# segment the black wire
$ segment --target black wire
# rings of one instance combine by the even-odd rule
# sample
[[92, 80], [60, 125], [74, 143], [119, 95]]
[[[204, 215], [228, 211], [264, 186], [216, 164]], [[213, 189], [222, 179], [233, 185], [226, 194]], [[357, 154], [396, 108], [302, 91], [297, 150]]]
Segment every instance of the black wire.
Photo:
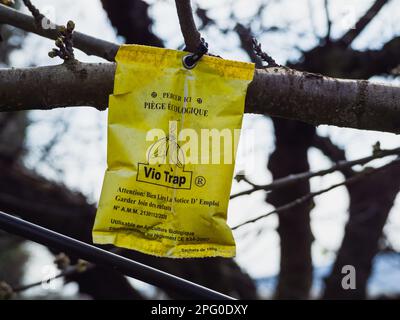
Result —
[[195, 53], [188, 55], [183, 58], [183, 64], [185, 68], [190, 69], [194, 68], [199, 60], [203, 57], [203, 55], [207, 54], [208, 50], [208, 45], [202, 37], [199, 45]]
[[123, 274], [137, 279], [153, 285], [165, 290], [175, 290], [185, 295], [189, 298], [196, 299], [229, 300], [235, 299], [194, 283], [121, 256], [69, 237], [26, 221], [0, 211], [0, 228], [8, 232], [25, 238], [60, 251], [77, 256], [83, 259], [99, 265], [107, 266], [115, 269]]

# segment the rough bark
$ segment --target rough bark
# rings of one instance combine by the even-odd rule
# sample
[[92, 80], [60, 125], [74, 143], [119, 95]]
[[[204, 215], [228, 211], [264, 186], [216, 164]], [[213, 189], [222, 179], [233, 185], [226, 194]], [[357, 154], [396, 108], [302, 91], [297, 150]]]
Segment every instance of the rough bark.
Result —
[[[249, 86], [246, 102], [245, 112], [261, 114], [298, 120], [317, 125], [326, 124], [344, 127], [400, 133], [400, 88], [395, 86], [371, 83], [367, 81], [341, 80], [284, 68], [270, 68], [263, 70], [257, 69], [253, 82]], [[108, 95], [112, 93], [115, 65], [111, 64], [88, 64], [75, 62], [56, 66], [21, 69], [0, 69], [0, 111], [11, 111], [40, 109], [45, 110], [55, 108], [71, 106], [93, 106], [101, 110], [107, 107]]]
[[[316, 125], [325, 124], [362, 129], [384, 131], [398, 133], [400, 129], [398, 113], [400, 88], [386, 85], [371, 84], [365, 81], [357, 82], [326, 78], [319, 75], [299, 73], [292, 70], [274, 68], [269, 70], [258, 70], [255, 79], [249, 89], [247, 104], [247, 112], [253, 112], [302, 121]], [[0, 23], [6, 23], [30, 32], [34, 32], [52, 39], [57, 35], [55, 30], [43, 30], [37, 28], [33, 19], [7, 7], [0, 5]], [[76, 47], [89, 54], [95, 54], [112, 61], [118, 49], [117, 45], [78, 33], [74, 37]], [[20, 95], [15, 97], [14, 92], [4, 92], [5, 83], [11, 84], [5, 77], [14, 76], [14, 87], [23, 84], [24, 71], [2, 70], [0, 76], [0, 84], [3, 89], [0, 93], [0, 102], [8, 103], [7, 98], [11, 101], [11, 109], [35, 108], [24, 104], [28, 97], [21, 94], [22, 90], [17, 91]], [[74, 71], [68, 68], [51, 70], [43, 69], [44, 74], [40, 74], [36, 77], [51, 96], [57, 96], [54, 86], [49, 88], [50, 84], [49, 80], [57, 80], [65, 85], [63, 88], [68, 88], [69, 82], [50, 77], [51, 73], [58, 71]], [[70, 75], [63, 73], [68, 79], [78, 81], [82, 90], [71, 90], [73, 94], [78, 94], [79, 104], [83, 102], [87, 83], [78, 80], [85, 77], [86, 69], [78, 75]], [[88, 92], [89, 101], [83, 105], [105, 106], [109, 92], [103, 92], [99, 91], [97, 97], [90, 96]], [[97, 77], [99, 88], [111, 88], [114, 71], [110, 65], [108, 76], [103, 79]], [[57, 98], [56, 101], [33, 101], [36, 108], [43, 104], [46, 108], [68, 106]], [[22, 86], [23, 92], [29, 92], [29, 87]], [[4, 105], [0, 105], [0, 111], [8, 110]], [[77, 105], [70, 98], [67, 102], [72, 105]], [[88, 67], [88, 73], [94, 70]]]

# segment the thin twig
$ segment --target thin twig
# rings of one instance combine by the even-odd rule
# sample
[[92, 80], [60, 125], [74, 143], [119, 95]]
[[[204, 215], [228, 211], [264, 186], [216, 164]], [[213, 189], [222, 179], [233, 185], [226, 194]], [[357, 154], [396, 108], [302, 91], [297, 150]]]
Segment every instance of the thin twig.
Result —
[[58, 130], [42, 149], [40, 158], [37, 160], [36, 165], [38, 165], [42, 163], [47, 159], [54, 148], [55, 146], [59, 144], [60, 140], [64, 137], [65, 133], [69, 130], [69, 126], [70, 124], [64, 119], [64, 115], [58, 119], [54, 122], [55, 128], [59, 129]]
[[395, 160], [389, 164], [379, 168], [373, 169], [374, 168], [369, 168], [354, 176], [345, 180], [341, 183], [335, 184], [325, 189], [320, 190], [316, 192], [312, 192], [308, 194], [289, 203], [279, 207], [274, 210], [253, 219], [244, 222], [232, 228], [232, 230], [236, 230], [244, 226], [249, 224], [254, 223], [260, 220], [268, 217], [274, 214], [279, 214], [293, 208], [305, 203], [317, 196], [321, 195], [341, 186], [348, 185], [355, 182], [360, 179], [369, 175], [385, 169], [386, 168], [396, 162], [400, 162], [400, 160]]
[[234, 28], [234, 29], [238, 36], [241, 44], [242, 49], [249, 55], [251, 61], [254, 62], [257, 68], [262, 68], [263, 66], [262, 60], [256, 53], [254, 49], [252, 31], [249, 26], [246, 26], [238, 22]]
[[57, 26], [53, 23], [40, 12], [39, 9], [34, 6], [30, 0], [23, 0], [23, 2], [29, 10], [34, 18], [37, 25], [39, 29], [45, 29], [43, 25], [43, 21], [45, 18], [48, 22], [47, 24], [51, 26], [51, 28], [58, 30], [58, 37], [55, 42], [56, 47], [48, 55], [52, 58], [57, 57], [57, 56], [64, 60], [74, 60], [73, 37], [73, 32], [75, 28], [75, 23], [72, 21], [68, 21], [67, 26]]
[[26, 6], [31, 13], [34, 18], [36, 22], [37, 26], [42, 27], [42, 22], [44, 18], [46, 18], [32, 3], [30, 0], [23, 0], [24, 5]]
[[213, 25], [215, 25], [215, 21], [208, 16], [208, 14], [207, 10], [197, 7], [196, 12], [197, 17], [201, 20], [201, 26], [197, 29], [200, 30], [201, 30]]
[[[0, 300], [12, 298], [13, 294], [19, 293], [44, 284], [48, 284], [57, 279], [66, 277], [70, 277], [76, 275], [81, 274], [94, 269], [96, 265], [81, 259], [79, 259], [75, 265], [70, 266], [70, 257], [63, 253], [61, 253], [55, 257], [57, 258], [53, 261], [62, 271], [53, 277], [49, 277], [40, 281], [35, 282], [25, 285], [13, 287], [5, 282], [0, 282]], [[114, 248], [109, 251], [119, 255], [123, 250], [120, 248]]]
[[400, 155], [400, 148], [394, 148], [396, 149], [380, 150], [374, 152], [373, 155], [366, 157], [350, 161], [341, 161], [337, 163], [330, 168], [317, 171], [310, 171], [302, 173], [290, 175], [286, 177], [278, 179], [269, 184], [263, 185], [257, 185], [251, 182], [246, 178], [240, 179], [249, 183], [253, 187], [252, 189], [240, 192], [231, 196], [230, 199], [233, 199], [243, 195], [248, 195], [259, 190], [270, 191], [280, 188], [289, 186], [299, 182], [303, 180], [307, 180], [317, 176], [323, 176], [337, 171], [346, 168], [352, 167], [356, 165], [363, 165], [374, 160], [389, 156], [396, 155]]
[[252, 40], [253, 46], [254, 52], [255, 50], [256, 55], [268, 64], [268, 67], [279, 67], [280, 65], [276, 63], [276, 62], [272, 57], [262, 50], [261, 43], [258, 42], [256, 38], [253, 38]]
[[361, 18], [359, 19], [354, 28], [350, 29], [338, 42], [343, 45], [347, 47], [351, 45], [354, 40], [358, 37], [365, 28], [375, 17], [389, 0], [376, 0], [373, 4]]
[[72, 21], [68, 21], [67, 26], [57, 26], [53, 23], [47, 18], [34, 6], [30, 0], [23, 0], [23, 2], [29, 10], [34, 18], [38, 28], [43, 30], [47, 29], [43, 25], [43, 21], [45, 18], [48, 22], [47, 24], [52, 28], [58, 30], [58, 36], [55, 42], [56, 48], [49, 52], [49, 56], [52, 58], [57, 57], [57, 56], [64, 60], [74, 60], [73, 37], [73, 32], [75, 28], [75, 23]]
[[[343, 161], [347, 161], [345, 150], [337, 145], [328, 137], [323, 137], [319, 135], [315, 135], [313, 142], [313, 146], [319, 150], [328, 158], [334, 163], [342, 162]], [[344, 167], [339, 169], [343, 175], [347, 178], [351, 176], [356, 172], [350, 167]]]
[[327, 30], [325, 38], [326, 42], [329, 42], [331, 39], [331, 33], [332, 23], [330, 15], [329, 6], [329, 0], [324, 0], [324, 4], [326, 20], [327, 24]]
[[186, 47], [186, 51], [195, 52], [201, 41], [201, 36], [195, 24], [190, 0], [175, 0], [178, 16], [182, 34], [183, 35]]
[[35, 287], [40, 286], [46, 283], [47, 284], [54, 280], [61, 278], [70, 276], [86, 272], [87, 271], [94, 268], [95, 265], [82, 260], [81, 261], [80, 259], [76, 265], [66, 267], [66, 268], [56, 275], [43, 280], [39, 281], [29, 284], [16, 287], [12, 288], [13, 293], [19, 293]]
[[[47, 38], [55, 40], [58, 38], [61, 26], [55, 25], [55, 28], [44, 29], [42, 28], [38, 28], [37, 24], [34, 18], [4, 5], [0, 4], [0, 24], [5, 24], [10, 25], [28, 32], [34, 33]], [[115, 61], [115, 56], [119, 48], [119, 45], [80, 33], [75, 31], [74, 34], [74, 47], [81, 50], [87, 54], [101, 57], [109, 61]]]

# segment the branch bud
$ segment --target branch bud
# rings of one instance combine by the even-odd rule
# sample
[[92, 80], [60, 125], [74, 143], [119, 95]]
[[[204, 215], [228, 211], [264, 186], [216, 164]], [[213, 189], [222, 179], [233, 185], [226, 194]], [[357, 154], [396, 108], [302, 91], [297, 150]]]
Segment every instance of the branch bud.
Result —
[[74, 22], [70, 20], [70, 21], [67, 22], [67, 29], [70, 33], [71, 32], [75, 29], [75, 24]]
[[57, 47], [61, 48], [63, 45], [63, 41], [61, 37], [60, 37], [56, 39], [55, 44]]
[[56, 49], [54, 49], [48, 53], [48, 55], [50, 58], [54, 58], [58, 56], [59, 56], [59, 51]]

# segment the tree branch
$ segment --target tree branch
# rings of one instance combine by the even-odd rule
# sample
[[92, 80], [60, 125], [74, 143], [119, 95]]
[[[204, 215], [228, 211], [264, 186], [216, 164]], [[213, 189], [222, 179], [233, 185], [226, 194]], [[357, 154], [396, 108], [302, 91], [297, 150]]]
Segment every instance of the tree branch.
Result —
[[190, 0], [175, 0], [178, 16], [182, 34], [183, 35], [186, 47], [186, 51], [195, 52], [199, 45], [201, 41], [201, 36], [197, 29], [194, 21], [193, 12]]
[[365, 177], [375, 173], [380, 172], [391, 167], [392, 165], [400, 162], [400, 160], [397, 159], [387, 165], [375, 169], [369, 168], [347, 179], [342, 182], [335, 184], [329, 187], [315, 192], [311, 192], [289, 203], [279, 207], [265, 214], [250, 220], [244, 222], [232, 228], [232, 230], [236, 230], [246, 225], [253, 223], [270, 216], [274, 214], [280, 214], [288, 210], [298, 206], [305, 203], [319, 195], [324, 194], [328, 192], [341, 186], [346, 186], [351, 184]]
[[[396, 149], [380, 150], [376, 151], [370, 156], [364, 157], [359, 159], [348, 161], [339, 161], [334, 165], [330, 168], [317, 171], [311, 171], [295, 174], [290, 175], [279, 179], [274, 180], [272, 183], [264, 185], [256, 185], [250, 181], [245, 177], [242, 179], [251, 185], [252, 189], [240, 192], [231, 196], [230, 199], [233, 199], [243, 195], [248, 195], [259, 190], [270, 191], [289, 186], [297, 183], [304, 180], [308, 180], [317, 176], [321, 177], [334, 172], [339, 171], [347, 172], [352, 167], [358, 165], [364, 165], [374, 160], [394, 155], [400, 155], [400, 148], [394, 148]], [[347, 178], [351, 176], [346, 176]]]
[[[318, 75], [300, 72], [285, 68], [270, 68], [266, 70], [257, 70], [253, 81], [249, 87], [246, 102], [245, 112], [274, 116], [303, 121], [316, 125], [326, 124], [342, 127], [400, 133], [400, 88], [395, 86], [380, 84], [376, 84], [366, 81], [344, 80], [325, 77]], [[54, 66], [20, 69], [0, 69], [0, 112], [39, 109], [44, 110], [72, 106], [91, 106], [103, 111], [108, 103], [108, 96], [112, 93], [115, 69], [115, 64], [96, 64], [74, 63]]]
[[256, 53], [254, 49], [254, 45], [253, 45], [251, 29], [247, 26], [245, 26], [241, 23], [237, 23], [234, 29], [236, 32], [239, 38], [241, 45], [242, 49], [247, 53], [250, 59], [250, 61], [254, 62], [257, 68], [262, 68], [263, 66], [262, 60]]
[[377, 50], [355, 51], [349, 51], [348, 55], [343, 55], [343, 59], [348, 59], [345, 68], [352, 71], [349, 76], [352, 78], [367, 79], [375, 75], [386, 75], [391, 73], [393, 69], [399, 65], [400, 61], [400, 37], [395, 37], [384, 44], [382, 48]]
[[378, 14], [385, 4], [387, 4], [389, 0], [378, 0], [374, 2], [374, 3], [369, 9], [359, 20], [356, 24], [354, 29], [351, 29], [344, 35], [342, 37], [338, 42], [343, 45], [347, 47], [351, 45], [354, 40], [358, 37], [365, 28], [375, 17]]
[[327, 42], [331, 41], [331, 37], [332, 21], [330, 15], [329, 4], [329, 0], [324, 0], [324, 6], [326, 21], [327, 27], [327, 31], [325, 37], [325, 41]]
[[[334, 163], [343, 162], [347, 161], [345, 150], [334, 144], [332, 140], [328, 137], [324, 137], [316, 135], [313, 142], [313, 146], [318, 149], [328, 158]], [[348, 178], [355, 174], [355, 171], [350, 167], [343, 167], [339, 169], [344, 176]]]
[[372, 49], [360, 51], [341, 47], [335, 43], [328, 45], [316, 47], [304, 54], [304, 60], [294, 64], [289, 64], [289, 67], [299, 70], [306, 70], [310, 72], [319, 72], [324, 69], [326, 75], [338, 78], [361, 79], [368, 79], [376, 75], [389, 75], [400, 63], [400, 37], [395, 37], [387, 42], [379, 49]]
[[[257, 70], [254, 80], [249, 88], [246, 104], [246, 112], [263, 114], [297, 120], [317, 125], [323, 124], [362, 129], [400, 133], [400, 119], [399, 114], [400, 88], [388, 85], [373, 84], [366, 81], [358, 81], [340, 80], [307, 73], [303, 73], [284, 68], [272, 68], [268, 70]], [[0, 69], [0, 111], [10, 111], [54, 108], [72, 106], [92, 106], [102, 110], [107, 106], [108, 95], [112, 93], [115, 65], [99, 64], [78, 64], [28, 69]], [[57, 30], [49, 30], [38, 29], [33, 18], [0, 4], [0, 23], [8, 24], [53, 39], [57, 36]], [[94, 54], [112, 61], [118, 49], [118, 45], [75, 32], [75, 47], [89, 54]]]
[[72, 266], [69, 266], [52, 277], [28, 284], [12, 288], [13, 293], [19, 293], [44, 284], [47, 284], [57, 279], [62, 278], [63, 278], [81, 273], [94, 269], [95, 265], [87, 262], [83, 260], [79, 260], [77, 264]]
[[[38, 26], [34, 18], [4, 5], [0, 4], [0, 24], [7, 24], [21, 29], [53, 40], [57, 39], [60, 26], [57, 26], [53, 29], [44, 29]], [[95, 55], [110, 61], [114, 61], [115, 56], [118, 50], [119, 46], [116, 44], [86, 35], [79, 32], [74, 32], [74, 46], [89, 55]]]
[[94, 107], [100, 110], [105, 110], [108, 103], [108, 95], [112, 93], [115, 68], [115, 64], [87, 64], [76, 62], [54, 66], [20, 69], [0, 69], [0, 111], [14, 111], [39, 109], [44, 110], [63, 107], [81, 105]]
[[32, 3], [30, 0], [23, 0], [24, 5], [26, 6], [31, 13], [35, 20], [38, 26], [39, 24], [39, 27], [45, 17]]

